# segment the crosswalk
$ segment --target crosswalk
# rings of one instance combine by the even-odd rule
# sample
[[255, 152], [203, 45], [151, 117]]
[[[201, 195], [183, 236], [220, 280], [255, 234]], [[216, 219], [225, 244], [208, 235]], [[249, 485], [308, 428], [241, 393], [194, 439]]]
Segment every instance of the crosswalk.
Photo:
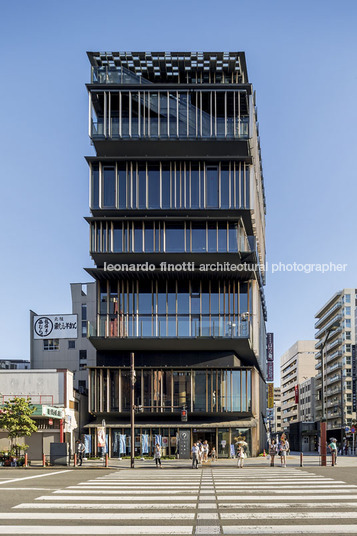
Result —
[[208, 536], [214, 534], [237, 535], [266, 535], [275, 534], [287, 536], [298, 534], [324, 535], [333, 533], [342, 535], [357, 534], [357, 486], [332, 478], [293, 468], [246, 467], [242, 469], [227, 466], [216, 468], [203, 468], [198, 471], [184, 468], [157, 470], [153, 469], [117, 471], [39, 496], [33, 502], [23, 502], [13, 507], [11, 512], [0, 513], [0, 534], [62, 535], [173, 535], [178, 536], [199, 534]]

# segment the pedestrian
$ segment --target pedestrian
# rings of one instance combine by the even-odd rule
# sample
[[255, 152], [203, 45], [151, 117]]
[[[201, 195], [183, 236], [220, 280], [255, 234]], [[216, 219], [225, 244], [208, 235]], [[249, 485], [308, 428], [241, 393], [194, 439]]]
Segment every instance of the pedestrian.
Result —
[[84, 454], [85, 452], [85, 446], [83, 442], [79, 439], [76, 443], [77, 443], [77, 464], [78, 466], [82, 466]]
[[159, 443], [157, 443], [154, 448], [154, 457], [157, 469], [158, 467], [162, 468], [161, 461], [161, 447]]
[[203, 447], [202, 442], [200, 439], [198, 442], [198, 447], [199, 451], [198, 456], [198, 463], [202, 464], [203, 454]]
[[218, 461], [217, 460], [216, 450], [215, 447], [212, 447], [211, 454], [211, 456], [212, 462]]
[[279, 454], [281, 458], [281, 465], [282, 467], [286, 467], [286, 458], [289, 445], [286, 439], [281, 439], [279, 449]]
[[237, 455], [238, 459], [237, 466], [239, 468], [243, 468], [244, 464], [244, 460], [245, 456], [244, 449], [243, 445], [238, 445], [237, 451]]
[[274, 439], [272, 439], [270, 444], [269, 446], [270, 464], [271, 467], [274, 467], [275, 456], [277, 455], [277, 447], [276, 443]]
[[208, 462], [208, 456], [209, 448], [207, 440], [205, 440], [202, 446], [203, 456], [203, 460], [204, 462]]
[[337, 444], [335, 439], [331, 439], [329, 444], [328, 446], [332, 456], [334, 456], [334, 465], [337, 465]]
[[199, 449], [197, 443], [193, 443], [193, 446], [191, 451], [192, 453], [192, 469], [196, 468], [197, 470], [198, 468], [198, 463]]

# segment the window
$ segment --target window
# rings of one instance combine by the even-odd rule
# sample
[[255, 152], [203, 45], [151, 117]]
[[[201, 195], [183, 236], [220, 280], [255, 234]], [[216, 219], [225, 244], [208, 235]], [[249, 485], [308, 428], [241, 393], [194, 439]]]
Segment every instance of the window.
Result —
[[99, 207], [99, 166], [97, 165], [92, 165], [91, 189], [91, 200], [92, 208], [94, 209], [98, 209]]
[[87, 350], [79, 350], [79, 360], [82, 361], [87, 359]]
[[218, 167], [206, 167], [206, 207], [211, 208], [218, 207]]
[[48, 339], [43, 341], [44, 345], [43, 349], [47, 351], [52, 351], [59, 350], [59, 339]]
[[68, 343], [68, 349], [75, 349], [75, 341], [73, 340], [69, 340]]
[[115, 207], [115, 167], [104, 167], [103, 172], [103, 206], [106, 207], [111, 207], [109, 208]]

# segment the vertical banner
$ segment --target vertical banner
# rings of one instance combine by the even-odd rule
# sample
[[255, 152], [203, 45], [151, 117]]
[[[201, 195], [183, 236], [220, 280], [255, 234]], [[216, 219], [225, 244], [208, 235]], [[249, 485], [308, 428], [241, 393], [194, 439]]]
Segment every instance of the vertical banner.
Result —
[[297, 385], [295, 385], [295, 404], [298, 404], [299, 402], [299, 386]]
[[272, 333], [267, 333], [266, 337], [267, 355], [267, 361], [270, 362], [274, 362], [274, 334]]
[[103, 427], [98, 427], [97, 430], [97, 447], [100, 448], [105, 448], [106, 446], [105, 428]]
[[273, 409], [274, 405], [274, 385], [273, 383], [269, 383], [267, 384], [268, 388], [268, 409]]
[[270, 361], [268, 361], [267, 364], [267, 374], [266, 381], [269, 382], [274, 382], [274, 363]]

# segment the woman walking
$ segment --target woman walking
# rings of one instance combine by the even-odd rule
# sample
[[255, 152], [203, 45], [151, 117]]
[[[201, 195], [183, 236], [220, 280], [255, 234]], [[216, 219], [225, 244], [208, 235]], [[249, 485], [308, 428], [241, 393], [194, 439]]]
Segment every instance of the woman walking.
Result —
[[154, 457], [157, 469], [158, 467], [162, 468], [161, 461], [161, 448], [159, 443], [158, 442], [155, 446], [154, 451]]
[[239, 468], [243, 468], [244, 466], [244, 457], [245, 459], [244, 447], [241, 445], [239, 445], [237, 449], [238, 464], [237, 462], [238, 469]]
[[285, 439], [281, 439], [280, 445], [279, 454], [281, 458], [281, 465], [282, 467], [286, 467], [286, 460], [287, 452], [289, 448], [289, 445]]
[[277, 447], [276, 443], [274, 439], [272, 439], [272, 440], [269, 447], [270, 462], [270, 466], [273, 467], [274, 467], [275, 456], [277, 455]]

